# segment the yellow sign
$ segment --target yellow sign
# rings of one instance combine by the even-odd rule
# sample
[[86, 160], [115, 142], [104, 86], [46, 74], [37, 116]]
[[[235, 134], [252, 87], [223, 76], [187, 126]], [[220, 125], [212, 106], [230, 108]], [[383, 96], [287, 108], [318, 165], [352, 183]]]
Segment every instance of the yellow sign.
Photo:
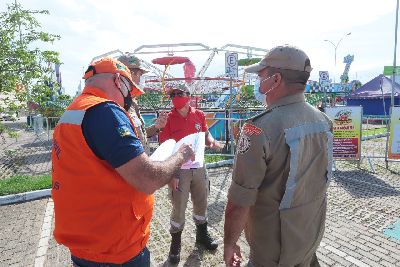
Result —
[[343, 107], [331, 107], [326, 109], [326, 115], [332, 120], [333, 124], [333, 155], [334, 159], [360, 160], [361, 156], [361, 133], [362, 111], [362, 107], [352, 107], [347, 106]]

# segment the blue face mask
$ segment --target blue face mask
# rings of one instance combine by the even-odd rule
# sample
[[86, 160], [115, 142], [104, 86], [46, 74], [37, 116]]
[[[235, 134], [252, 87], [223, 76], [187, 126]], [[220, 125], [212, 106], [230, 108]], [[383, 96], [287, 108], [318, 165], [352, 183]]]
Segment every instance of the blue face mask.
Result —
[[266, 99], [266, 95], [261, 93], [260, 94], [259, 88], [260, 90], [260, 81], [258, 78], [255, 82], [253, 89], [254, 96], [256, 100], [257, 100], [264, 105], [267, 105]]
[[266, 97], [268, 93], [274, 89], [275, 89], [275, 87], [271, 87], [271, 88], [267, 90], [267, 92], [263, 94], [263, 93], [260, 92], [260, 84], [265, 81], [270, 79], [271, 78], [275, 76], [273, 75], [263, 79], [260, 83], [260, 81], [261, 80], [257, 79], [254, 85], [254, 90], [253, 88], [254, 95], [256, 99], [257, 100], [263, 104], [267, 106], [267, 102]]

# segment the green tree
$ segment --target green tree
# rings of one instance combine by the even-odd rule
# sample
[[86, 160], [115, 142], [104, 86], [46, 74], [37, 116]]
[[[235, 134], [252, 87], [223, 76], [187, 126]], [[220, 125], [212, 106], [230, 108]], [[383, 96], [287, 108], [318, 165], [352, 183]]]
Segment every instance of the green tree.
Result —
[[161, 108], [165, 108], [169, 101], [160, 91], [148, 90], [147, 89], [146, 93], [138, 97], [138, 103], [141, 107], [142, 109], [146, 109], [157, 110]]
[[0, 107], [0, 111], [2, 109], [15, 110], [22, 107], [15, 105], [16, 101], [12, 99], [13, 97], [19, 100], [20, 105], [26, 105], [26, 101], [29, 100], [42, 105], [52, 97], [55, 93], [48, 84], [58, 84], [53, 79], [53, 67], [55, 63], [60, 63], [58, 52], [39, 48], [39, 46], [44, 47], [45, 44], [51, 44], [55, 41], [60, 39], [60, 36], [41, 31], [41, 25], [35, 16], [49, 14], [48, 10], [27, 10], [17, 3], [7, 5], [7, 11], [0, 13], [0, 95], [12, 96], [11, 99], [5, 99], [5, 106]]

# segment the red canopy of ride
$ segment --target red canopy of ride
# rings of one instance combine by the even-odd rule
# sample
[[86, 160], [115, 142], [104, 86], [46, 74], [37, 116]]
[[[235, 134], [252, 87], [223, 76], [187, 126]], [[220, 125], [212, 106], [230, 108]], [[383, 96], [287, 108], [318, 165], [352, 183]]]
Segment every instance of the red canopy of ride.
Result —
[[182, 64], [190, 61], [190, 59], [186, 57], [176, 56], [167, 56], [169, 57], [165, 57], [157, 58], [153, 59], [152, 62], [153, 64], [164, 65], [169, 65]]

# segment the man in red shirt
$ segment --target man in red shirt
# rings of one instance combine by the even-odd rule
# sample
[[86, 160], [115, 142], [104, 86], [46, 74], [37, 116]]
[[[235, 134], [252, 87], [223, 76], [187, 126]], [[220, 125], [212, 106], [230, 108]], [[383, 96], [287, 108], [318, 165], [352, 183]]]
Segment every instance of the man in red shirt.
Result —
[[[170, 231], [172, 238], [169, 254], [169, 261], [175, 265], [180, 261], [181, 237], [185, 221], [185, 212], [190, 192], [193, 205], [193, 218], [195, 222], [197, 230], [196, 235], [196, 242], [204, 245], [206, 249], [211, 250], [217, 249], [218, 245], [209, 234], [207, 228], [207, 199], [209, 191], [209, 183], [205, 167], [203, 167], [195, 169], [181, 169], [179, 175], [179, 179], [173, 179], [170, 184], [170, 194], [173, 207], [171, 215], [171, 226]], [[188, 135], [199, 132], [205, 132], [205, 142], [211, 149], [220, 150], [223, 146], [213, 138], [207, 127], [205, 113], [190, 106], [190, 93], [186, 86], [180, 84], [178, 87], [168, 91], [174, 107], [168, 115], [167, 123], [164, 128], [160, 133], [159, 138], [160, 143], [170, 139], [177, 141]]]

